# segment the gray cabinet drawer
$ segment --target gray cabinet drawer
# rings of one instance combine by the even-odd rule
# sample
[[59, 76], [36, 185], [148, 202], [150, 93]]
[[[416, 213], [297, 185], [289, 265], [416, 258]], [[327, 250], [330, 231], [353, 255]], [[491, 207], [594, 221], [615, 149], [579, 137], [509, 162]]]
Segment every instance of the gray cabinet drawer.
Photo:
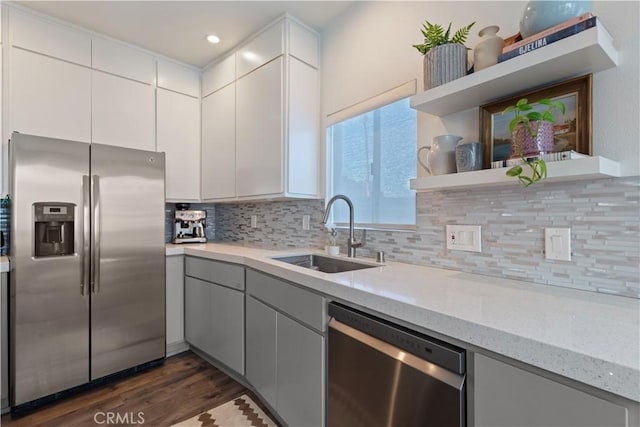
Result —
[[244, 267], [232, 264], [195, 257], [187, 256], [185, 259], [185, 275], [240, 290], [245, 290]]
[[247, 270], [247, 291], [252, 295], [296, 319], [320, 331], [326, 331], [325, 299], [321, 296], [270, 276], [248, 269]]

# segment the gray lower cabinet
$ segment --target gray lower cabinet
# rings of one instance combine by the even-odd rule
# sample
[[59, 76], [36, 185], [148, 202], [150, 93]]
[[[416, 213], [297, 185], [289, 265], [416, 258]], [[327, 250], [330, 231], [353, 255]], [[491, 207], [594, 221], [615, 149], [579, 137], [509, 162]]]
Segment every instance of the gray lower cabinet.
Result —
[[246, 301], [246, 377], [249, 383], [253, 385], [259, 393], [273, 408], [277, 407], [276, 369], [277, 341], [277, 311], [248, 295]]
[[167, 357], [188, 349], [185, 342], [184, 331], [184, 256], [180, 255], [166, 256], [166, 299], [166, 351]]
[[[190, 262], [190, 257], [185, 258], [185, 336], [188, 343], [237, 372], [244, 375], [244, 347], [245, 343], [244, 330], [245, 315], [244, 310], [244, 292], [235, 288], [244, 286], [244, 267], [205, 260], [196, 259], [197, 269], [194, 273], [189, 267], [194, 264]], [[224, 273], [220, 278], [224, 285], [191, 277], [191, 273], [212, 280], [217, 280], [215, 274], [208, 272], [209, 267], [213, 272], [220, 267]], [[228, 272], [230, 269], [238, 274], [232, 274], [233, 281], [227, 285]], [[243, 283], [238, 282], [241, 274]]]
[[283, 315], [278, 312], [277, 317], [277, 410], [281, 417], [291, 426], [324, 426], [324, 380], [325, 376], [324, 367], [324, 337]]
[[[246, 323], [247, 354], [246, 365], [246, 378], [277, 412], [288, 425], [299, 427], [323, 426], [325, 422], [325, 336], [322, 332], [326, 326], [326, 302], [324, 297], [273, 277], [247, 269], [246, 282], [247, 286]], [[320, 330], [315, 330], [316, 323]]]
[[474, 372], [473, 376], [474, 390], [473, 414], [476, 427], [527, 426], [533, 427], [552, 426], [573, 427], [571, 426], [625, 427], [637, 423], [637, 405], [630, 401], [628, 406], [611, 402], [587, 393], [483, 355], [476, 353], [474, 357]]

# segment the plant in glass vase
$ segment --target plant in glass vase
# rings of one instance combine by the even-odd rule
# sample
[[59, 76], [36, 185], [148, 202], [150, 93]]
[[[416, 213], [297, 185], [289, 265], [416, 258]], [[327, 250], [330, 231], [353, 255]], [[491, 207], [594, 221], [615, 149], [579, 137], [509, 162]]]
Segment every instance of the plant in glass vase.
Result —
[[[517, 178], [521, 184], [526, 187], [547, 178], [547, 169], [545, 161], [540, 158], [531, 159], [526, 156], [538, 156], [542, 153], [554, 151], [554, 134], [552, 125], [555, 121], [554, 110], [558, 110], [565, 114], [565, 105], [559, 101], [553, 101], [547, 98], [539, 100], [531, 105], [526, 98], [522, 98], [514, 105], [507, 107], [502, 114], [515, 113], [514, 117], [509, 124], [509, 130], [511, 134], [511, 157], [519, 157], [523, 165], [517, 165], [507, 170], [506, 175]], [[524, 174], [523, 164], [530, 168], [531, 175]], [[534, 105], [546, 106], [542, 110], [534, 109]]]

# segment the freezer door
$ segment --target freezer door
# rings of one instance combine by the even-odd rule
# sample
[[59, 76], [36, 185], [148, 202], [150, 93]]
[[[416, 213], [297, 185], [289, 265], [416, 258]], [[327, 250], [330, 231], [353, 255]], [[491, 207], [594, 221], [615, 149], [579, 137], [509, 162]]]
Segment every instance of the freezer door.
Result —
[[[88, 283], [83, 287], [83, 259], [85, 243], [84, 222], [84, 204], [88, 205], [89, 144], [13, 133], [10, 144], [11, 208], [11, 227], [10, 250], [11, 265], [10, 284], [11, 341], [10, 346], [11, 405], [15, 406], [88, 382], [89, 378], [89, 306]], [[39, 227], [47, 232], [39, 236], [36, 233], [36, 206], [42, 206]], [[67, 216], [64, 234], [58, 217], [65, 217], [63, 211], [73, 211], [72, 220]], [[37, 257], [36, 248], [43, 243], [50, 251]]]
[[92, 208], [92, 265], [91, 356], [91, 380], [96, 379], [122, 370], [165, 357], [165, 270], [164, 211], [165, 205], [164, 154], [96, 144], [91, 145]]

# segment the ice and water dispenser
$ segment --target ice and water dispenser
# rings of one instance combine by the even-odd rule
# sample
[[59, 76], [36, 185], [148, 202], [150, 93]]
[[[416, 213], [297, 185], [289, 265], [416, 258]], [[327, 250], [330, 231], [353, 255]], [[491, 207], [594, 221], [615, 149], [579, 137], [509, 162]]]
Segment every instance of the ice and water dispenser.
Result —
[[34, 233], [35, 237], [34, 252], [34, 257], [45, 257], [69, 255], [74, 254], [74, 215], [75, 205], [70, 203], [45, 202], [41, 203], [34, 203]]

